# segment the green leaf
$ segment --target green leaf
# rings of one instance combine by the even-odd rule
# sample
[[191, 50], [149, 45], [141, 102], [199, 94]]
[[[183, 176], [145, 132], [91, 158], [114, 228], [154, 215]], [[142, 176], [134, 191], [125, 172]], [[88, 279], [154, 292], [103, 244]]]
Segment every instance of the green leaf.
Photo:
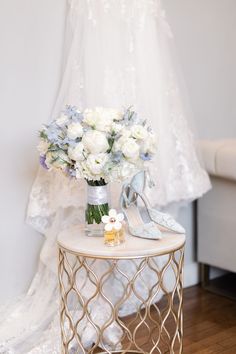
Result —
[[42, 139], [47, 140], [47, 136], [45, 132], [46, 131], [40, 131], [39, 133], [39, 137]]

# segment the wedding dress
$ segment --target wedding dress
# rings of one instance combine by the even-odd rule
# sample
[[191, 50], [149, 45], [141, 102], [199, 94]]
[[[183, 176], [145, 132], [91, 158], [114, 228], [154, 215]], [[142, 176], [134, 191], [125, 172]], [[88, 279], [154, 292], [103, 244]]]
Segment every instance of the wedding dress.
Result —
[[[195, 150], [192, 134], [188, 127], [187, 118], [188, 113], [180, 91], [170, 49], [172, 35], [160, 0], [68, 0], [67, 27], [64, 54], [65, 59], [61, 85], [52, 118], [57, 117], [65, 104], [75, 105], [81, 110], [87, 107], [104, 106], [122, 109], [132, 105], [137, 112], [149, 120], [158, 137], [158, 152], [151, 169], [152, 176], [156, 183], [155, 192], [146, 191], [154, 205], [164, 206], [176, 201], [190, 201], [200, 196], [210, 188], [208, 176], [200, 165]], [[70, 180], [56, 173], [40, 169], [31, 192], [28, 210], [28, 222], [41, 233], [45, 234], [45, 241], [40, 256], [39, 267], [27, 294], [8, 307], [1, 310], [0, 341], [0, 353], [15, 354], [60, 353], [59, 319], [57, 314], [58, 308], [56, 245], [56, 237], [59, 231], [71, 225], [83, 221], [83, 207], [85, 203], [85, 186], [83, 182]], [[83, 342], [89, 347], [94, 335], [87, 330]], [[133, 312], [131, 304], [122, 310], [123, 315]], [[120, 335], [115, 323], [110, 332]], [[99, 302], [92, 311], [101, 312]], [[152, 284], [151, 279], [147, 280]]]

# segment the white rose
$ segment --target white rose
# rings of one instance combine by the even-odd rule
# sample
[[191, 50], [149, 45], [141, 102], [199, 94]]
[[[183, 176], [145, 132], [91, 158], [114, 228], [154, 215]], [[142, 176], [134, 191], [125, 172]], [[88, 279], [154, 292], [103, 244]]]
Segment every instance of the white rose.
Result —
[[68, 155], [72, 160], [77, 161], [83, 161], [85, 158], [84, 146], [82, 142], [79, 142], [74, 148], [70, 147], [69, 147], [68, 151]]
[[141, 147], [141, 151], [145, 153], [155, 154], [157, 149], [157, 140], [155, 135], [153, 134], [149, 134], [148, 137], [143, 143]]
[[39, 151], [41, 155], [45, 155], [50, 145], [49, 143], [43, 140], [41, 140], [38, 145], [37, 148], [38, 152]]
[[111, 122], [115, 120], [121, 120], [122, 118], [122, 113], [114, 109], [101, 107], [96, 107], [94, 111], [94, 114], [96, 114], [97, 119], [101, 119], [102, 118], [106, 119], [106, 120]]
[[118, 140], [114, 142], [113, 149], [113, 151], [116, 151], [121, 150], [123, 145], [127, 142], [131, 135], [131, 133], [129, 129], [127, 128], [122, 128], [122, 130], [120, 132], [121, 136]]
[[[86, 160], [78, 162], [77, 162], [75, 166], [76, 170], [76, 178], [82, 178], [89, 179], [89, 180], [93, 179], [93, 176], [87, 165]], [[80, 176], [82, 177], [79, 177]]]
[[84, 117], [83, 122], [84, 122], [90, 126], [94, 127], [97, 119], [97, 117], [93, 110], [89, 109], [86, 109], [83, 114]]
[[122, 113], [120, 111], [113, 109], [108, 109], [106, 110], [107, 116], [109, 116], [114, 122], [114, 120], [118, 121], [122, 119], [123, 117]]
[[115, 123], [113, 122], [111, 126], [111, 131], [117, 134], [118, 133], [122, 130], [123, 126], [121, 124]]
[[121, 132], [122, 136], [122, 138], [126, 139], [130, 137], [131, 136], [131, 132], [129, 128], [125, 127], [124, 127]]
[[65, 114], [64, 114], [63, 114], [58, 118], [56, 120], [56, 124], [59, 126], [63, 126], [66, 122], [67, 124], [68, 118]]
[[95, 124], [95, 129], [103, 132], [109, 132], [111, 129], [112, 123], [113, 122], [109, 120], [105, 117], [102, 117], [98, 119]]
[[136, 143], [134, 139], [130, 138], [129, 137], [123, 145], [122, 145], [121, 149], [124, 155], [129, 159], [137, 159], [139, 155], [140, 149], [139, 145]]
[[119, 178], [121, 181], [126, 179], [133, 175], [135, 170], [134, 167], [134, 165], [129, 163], [130, 162], [124, 162], [119, 168]]
[[84, 122], [93, 127], [97, 130], [106, 132], [110, 131], [111, 127], [112, 124], [114, 120], [118, 120], [122, 119], [122, 114], [118, 111], [113, 109], [98, 107], [97, 106], [94, 110], [88, 109], [84, 111]]
[[112, 120], [108, 114], [107, 116], [107, 113], [105, 109], [98, 107], [93, 110], [89, 109], [84, 111], [84, 122], [91, 126], [95, 129], [101, 131], [108, 132], [111, 128]]
[[102, 175], [104, 170], [105, 164], [107, 163], [108, 159], [108, 155], [105, 153], [100, 153], [98, 154], [90, 154], [88, 157], [86, 162], [87, 166], [93, 175]]
[[146, 128], [144, 126], [140, 125], [134, 125], [131, 129], [131, 133], [134, 138], [141, 140], [145, 140], [148, 136], [148, 132]]
[[73, 122], [75, 123], [71, 123], [68, 127], [67, 131], [67, 135], [69, 139], [73, 139], [73, 140], [77, 138], [82, 137], [83, 133], [83, 128], [81, 124], [79, 123]]
[[105, 152], [109, 149], [109, 145], [105, 134], [101, 132], [93, 130], [89, 131], [87, 131], [84, 135], [82, 139], [82, 143], [83, 143], [85, 148], [91, 153], [93, 154], [97, 153], [101, 153]]

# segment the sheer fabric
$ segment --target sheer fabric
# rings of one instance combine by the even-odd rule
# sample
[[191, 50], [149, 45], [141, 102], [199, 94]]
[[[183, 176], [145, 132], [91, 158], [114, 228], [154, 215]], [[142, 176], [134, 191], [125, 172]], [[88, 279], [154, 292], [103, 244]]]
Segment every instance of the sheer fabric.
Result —
[[[97, 106], [106, 106], [120, 109], [132, 105], [136, 111], [149, 120], [158, 137], [158, 153], [151, 167], [152, 177], [156, 183], [155, 191], [146, 191], [154, 205], [165, 206], [172, 202], [193, 200], [207, 191], [210, 186], [208, 176], [199, 163], [195, 150], [192, 132], [188, 129], [186, 103], [181, 96], [170, 48], [172, 40], [172, 35], [160, 0], [69, 0], [66, 38], [64, 54], [65, 62], [60, 90], [54, 109], [52, 118], [56, 117], [66, 104], [77, 105], [80, 109]], [[31, 191], [27, 220], [32, 226], [45, 235], [45, 242], [40, 255], [39, 267], [28, 293], [7, 310], [1, 311], [0, 340], [0, 353], [17, 354], [60, 353], [59, 333], [59, 320], [57, 316], [58, 300], [56, 268], [56, 237], [59, 231], [74, 223], [83, 222], [83, 207], [85, 203], [85, 182], [69, 180], [57, 173], [40, 170]], [[112, 344], [114, 337], [120, 335], [119, 329], [114, 322], [108, 332], [107, 339], [108, 348]], [[82, 341], [89, 347], [93, 334], [88, 330]], [[101, 309], [103, 305], [98, 303], [92, 310], [98, 315], [102, 315]], [[131, 313], [134, 309], [132, 304], [128, 304], [121, 314]], [[117, 198], [120, 188], [112, 188], [118, 191], [113, 200]], [[152, 277], [147, 277], [146, 281], [153, 282]]]

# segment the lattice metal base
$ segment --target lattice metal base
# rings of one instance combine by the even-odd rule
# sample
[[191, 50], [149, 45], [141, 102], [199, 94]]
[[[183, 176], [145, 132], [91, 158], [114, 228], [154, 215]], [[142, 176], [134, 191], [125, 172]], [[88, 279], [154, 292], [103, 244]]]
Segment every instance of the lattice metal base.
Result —
[[[127, 351], [129, 352], [125, 351], [126, 354], [137, 354], [144, 353], [142, 350], [142, 352], [140, 351]], [[121, 354], [125, 352], [123, 351], [113, 351], [110, 353], [115, 354]], [[105, 354], [108, 352], [100, 352], [97, 354]], [[145, 351], [145, 354], [149, 354], [147, 353]]]
[[61, 309], [60, 313], [62, 342], [62, 354], [69, 354], [76, 353], [80, 354], [99, 353], [140, 353], [147, 354], [182, 353], [183, 326], [182, 313], [182, 288], [183, 248], [163, 256], [155, 256], [136, 259], [115, 259], [93, 258], [71, 253], [61, 247], [59, 247], [59, 276], [61, 299]]

